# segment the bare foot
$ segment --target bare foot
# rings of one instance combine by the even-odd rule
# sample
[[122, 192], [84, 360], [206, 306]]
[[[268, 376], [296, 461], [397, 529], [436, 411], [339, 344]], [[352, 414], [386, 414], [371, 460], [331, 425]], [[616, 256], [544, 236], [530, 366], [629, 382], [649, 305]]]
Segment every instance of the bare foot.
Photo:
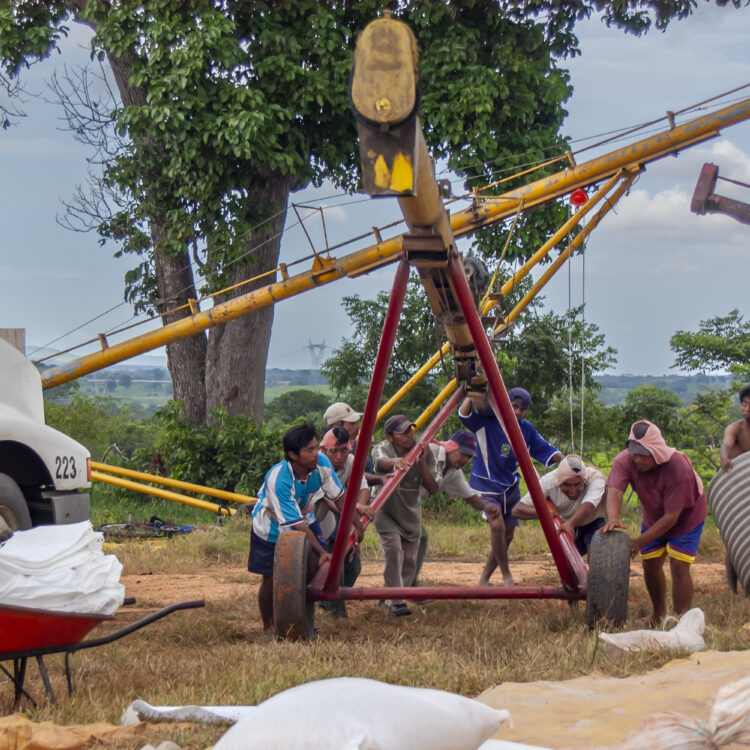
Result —
[[488, 578], [481, 577], [480, 578], [477, 584], [478, 587], [488, 587], [492, 585]]
[[503, 575], [503, 585], [507, 587], [514, 586], [515, 582], [511, 574], [509, 573]]

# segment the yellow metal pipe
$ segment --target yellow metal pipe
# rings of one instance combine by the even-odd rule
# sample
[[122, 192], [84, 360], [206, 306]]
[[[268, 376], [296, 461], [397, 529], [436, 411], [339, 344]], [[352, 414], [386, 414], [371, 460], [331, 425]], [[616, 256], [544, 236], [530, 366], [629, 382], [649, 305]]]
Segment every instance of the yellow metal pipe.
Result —
[[380, 421], [401, 399], [407, 393], [440, 361], [441, 357], [447, 355], [450, 350], [450, 346], [447, 341], [439, 351], [434, 354], [431, 358], [410, 377], [406, 382], [380, 409], [377, 414], [376, 420]]
[[619, 172], [613, 176], [578, 210], [531, 256], [501, 288], [501, 292], [504, 296], [509, 293], [519, 281], [529, 273], [533, 267], [547, 255], [558, 242], [563, 239], [598, 202], [604, 197], [620, 178], [621, 174]]
[[458, 384], [456, 378], [454, 378], [445, 386], [432, 402], [417, 419], [415, 423], [419, 429], [422, 427], [438, 409], [442, 404], [455, 390]]
[[[482, 203], [452, 216], [452, 225], [455, 236], [460, 236], [474, 231], [486, 223], [502, 219], [514, 214], [523, 199], [525, 209], [569, 193], [573, 190], [596, 182], [621, 170], [644, 165], [676, 151], [696, 144], [718, 135], [720, 130], [750, 118], [750, 98], [664, 131], [550, 176], [498, 196], [485, 198]], [[475, 215], [473, 222], [466, 214]]]
[[120, 475], [144, 482], [150, 482], [209, 496], [242, 504], [249, 502], [256, 502], [257, 498], [191, 483], [171, 478], [133, 470], [122, 467], [91, 461], [92, 469], [112, 474]]
[[173, 501], [222, 515], [235, 515], [237, 511], [232, 508], [227, 509], [213, 503], [189, 497], [181, 494], [142, 484], [126, 479], [109, 475], [98, 471], [92, 471], [90, 477], [94, 480], [99, 481], [123, 488]]
[[[518, 270], [503, 286], [501, 290], [502, 294], [508, 294], [519, 281], [530, 272], [533, 267], [544, 258], [557, 243], [568, 234], [571, 229], [597, 204], [616, 183], [621, 176], [620, 172], [612, 177], [541, 246]], [[378, 422], [440, 361], [441, 355], [445, 356], [451, 348], [446, 341], [441, 350], [437, 352], [407, 380], [405, 384], [380, 408], [377, 417]], [[487, 298], [481, 305], [480, 312], [482, 316], [488, 314], [495, 303]]]
[[591, 220], [571, 242], [568, 246], [552, 263], [522, 299], [505, 318], [506, 325], [514, 321], [562, 265], [583, 242], [598, 224], [601, 220], [618, 201], [631, 184], [635, 176], [633, 175], [624, 180], [598, 212], [593, 216]]
[[394, 261], [402, 251], [403, 237], [399, 236], [331, 261], [330, 266], [312, 271], [307, 271], [253, 291], [247, 294], [184, 318], [120, 343], [111, 345], [106, 349], [48, 369], [41, 373], [42, 387], [48, 389], [140, 354], [199, 333], [293, 296], [346, 276], [355, 276]]
[[[47, 389], [180, 339], [196, 334], [287, 298], [346, 276], [355, 276], [395, 261], [403, 249], [403, 240], [399, 236], [336, 259], [326, 260], [325, 265], [272, 284], [137, 337], [45, 371], [41, 375], [43, 388]], [[604, 179], [620, 171], [648, 163], [680, 149], [703, 141], [718, 134], [719, 130], [750, 118], [750, 98], [601, 156], [501, 195], [482, 199], [469, 208], [451, 215], [450, 222], [455, 237], [465, 236], [514, 214], [523, 200], [524, 210]]]
[[[631, 184], [636, 175], [634, 174], [624, 179], [598, 212], [594, 215], [589, 223], [550, 266], [532, 288], [508, 315], [505, 320], [506, 324], [512, 322], [528, 304], [531, 300], [570, 256], [574, 250], [578, 248], [583, 241], [598, 224], [604, 216], [618, 201]], [[421, 427], [440, 406], [456, 387], [457, 382], [454, 378], [433, 401], [416, 421], [417, 426]], [[589, 203], [595, 200], [597, 196], [592, 196]]]

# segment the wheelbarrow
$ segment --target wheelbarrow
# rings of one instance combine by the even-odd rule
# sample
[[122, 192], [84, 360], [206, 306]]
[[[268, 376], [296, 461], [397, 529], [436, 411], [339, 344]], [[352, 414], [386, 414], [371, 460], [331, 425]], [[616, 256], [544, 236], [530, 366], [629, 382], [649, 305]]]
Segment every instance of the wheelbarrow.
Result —
[[[70, 667], [70, 655], [74, 652], [111, 643], [152, 623], [176, 611], [204, 607], [205, 600], [196, 600], [172, 604], [156, 611], [103, 637], [87, 640], [82, 640], [93, 628], [105, 621], [114, 619], [114, 615], [82, 614], [5, 605], [0, 605], [0, 661], [13, 661], [13, 674], [0, 663], [0, 668], [13, 683], [15, 688], [14, 707], [18, 705], [23, 694], [35, 706], [35, 702], [24, 688], [27, 663], [30, 656], [36, 659], [44, 686], [51, 703], [55, 703], [55, 697], [43, 657], [52, 654], [64, 653], [68, 694], [72, 695], [73, 688]], [[135, 604], [135, 598], [126, 598], [124, 605]]]

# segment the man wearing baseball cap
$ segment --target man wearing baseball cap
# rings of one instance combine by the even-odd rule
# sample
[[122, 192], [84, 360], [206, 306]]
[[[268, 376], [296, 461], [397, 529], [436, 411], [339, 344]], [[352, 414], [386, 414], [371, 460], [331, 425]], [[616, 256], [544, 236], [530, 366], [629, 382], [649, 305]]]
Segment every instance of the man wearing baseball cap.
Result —
[[343, 427], [349, 432], [351, 440], [354, 441], [358, 434], [361, 421], [363, 415], [357, 412], [349, 405], [343, 402], [336, 402], [327, 408], [323, 416], [326, 422], [329, 427]]
[[[513, 585], [514, 581], [510, 571], [508, 559], [508, 548], [520, 519], [512, 516], [512, 510], [520, 500], [520, 478], [517, 459], [512, 449], [504, 428], [483, 397], [466, 398], [457, 414], [465, 426], [475, 434], [479, 452], [472, 465], [470, 484], [486, 501], [497, 505], [502, 513], [495, 519], [490, 519], [491, 539], [491, 550], [477, 585], [490, 585], [490, 577], [498, 566], [502, 572], [504, 586]], [[531, 403], [531, 396], [525, 389], [517, 387], [511, 389], [508, 394], [525, 443], [532, 458], [545, 465], [561, 462], [563, 454], [542, 437], [531, 422], [523, 418]]]
[[[421, 488], [431, 496], [438, 491], [436, 476], [435, 458], [429, 447], [425, 446], [420, 459], [409, 469], [405, 456], [415, 446], [414, 423], [404, 415], [396, 415], [389, 418], [384, 425], [385, 440], [375, 445], [371, 452], [375, 473], [390, 474], [397, 470], [408, 470], [397, 488], [376, 515], [374, 521], [385, 557], [384, 578], [386, 587], [409, 587], [414, 581], [422, 522]], [[411, 611], [403, 599], [386, 601], [389, 612], [396, 616], [410, 615]]]
[[[465, 477], [463, 469], [476, 455], [476, 439], [469, 430], [459, 430], [451, 435], [447, 441], [432, 441], [429, 446], [435, 458], [437, 474], [438, 490], [453, 498], [462, 498], [472, 507], [483, 513], [487, 520], [496, 519], [501, 513], [496, 505], [487, 502], [470, 486]], [[417, 568], [412, 586], [416, 586], [418, 577], [425, 557], [428, 544], [428, 533], [424, 523], [422, 526], [417, 561]], [[422, 498], [427, 497], [427, 491], [423, 488], [421, 492]]]
[[640, 535], [631, 540], [631, 556], [635, 557], [640, 552], [645, 583], [653, 606], [652, 614], [637, 623], [640, 627], [655, 627], [666, 614], [666, 581], [663, 564], [669, 558], [672, 581], [672, 595], [675, 614], [680, 615], [687, 611], [692, 603], [693, 588], [690, 567], [695, 558], [707, 512], [707, 504], [702, 482], [687, 455], [667, 445], [658, 426], [645, 419], [632, 424], [625, 449], [615, 457], [606, 483], [607, 489], [606, 509], [607, 521], [602, 533], [627, 527], [619, 520], [624, 492], [630, 484], [644, 509]]

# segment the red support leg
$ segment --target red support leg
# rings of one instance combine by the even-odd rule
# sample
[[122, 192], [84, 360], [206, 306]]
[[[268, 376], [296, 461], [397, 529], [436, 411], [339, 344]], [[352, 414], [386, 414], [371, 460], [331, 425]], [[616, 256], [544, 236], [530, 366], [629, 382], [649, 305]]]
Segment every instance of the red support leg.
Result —
[[327, 574], [323, 588], [330, 593], [338, 587], [350, 536], [352, 529], [357, 497], [364, 472], [375, 426], [403, 304], [409, 275], [409, 265], [403, 257], [397, 268], [384, 324], [355, 452], [353, 465], [347, 488], [339, 526]]
[[[525, 480], [555, 563], [563, 583], [567, 588], [577, 589], [579, 585], [568, 559], [548, 508], [529, 454], [509, 399], [501, 376], [463, 271], [456, 261], [457, 256], [453, 253], [449, 262], [449, 274], [458, 301], [467, 324], [469, 328], [481, 362], [502, 423]], [[574, 550], [576, 555], [580, 560], [580, 555]]]

